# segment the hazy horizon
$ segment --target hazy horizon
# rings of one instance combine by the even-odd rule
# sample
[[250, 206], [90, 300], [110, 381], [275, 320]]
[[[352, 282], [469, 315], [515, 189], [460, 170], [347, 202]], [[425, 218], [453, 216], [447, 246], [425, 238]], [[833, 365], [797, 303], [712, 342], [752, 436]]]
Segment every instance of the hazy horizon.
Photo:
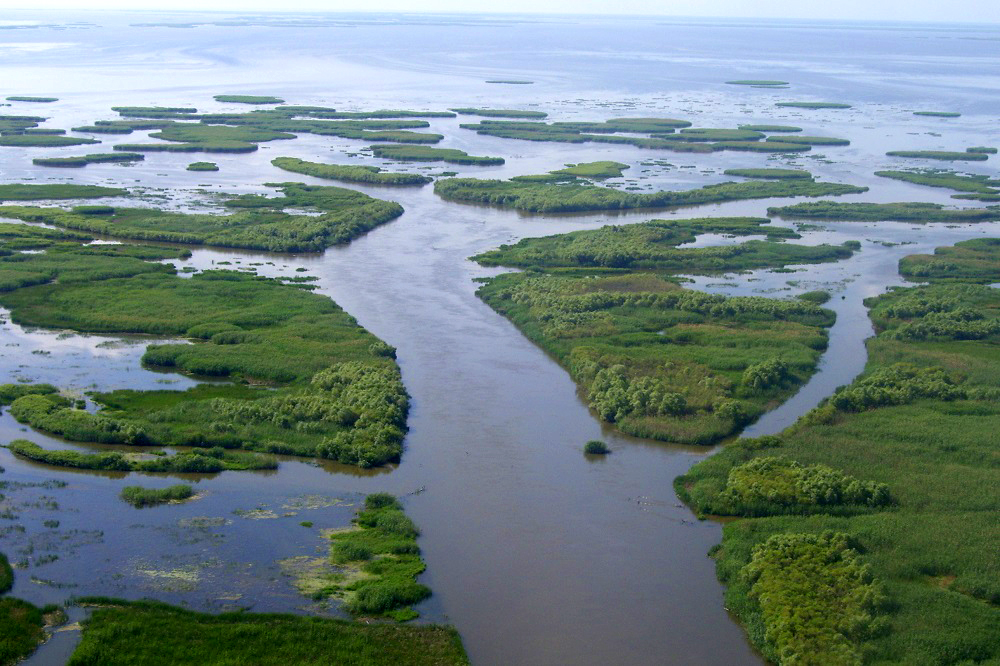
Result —
[[329, 13], [422, 13], [647, 16], [670, 18], [831, 20], [1000, 24], [1000, 8], [994, 0], [970, 0], [945, 6], [926, 0], [909, 1], [895, 0], [873, 3], [868, 0], [845, 0], [837, 4], [788, 0], [769, 0], [751, 3], [740, 0], [717, 0], [709, 4], [695, 0], [673, 0], [668, 7], [651, 7], [649, 0], [619, 0], [611, 4], [605, 0], [509, 0], [501, 11], [487, 3], [458, 0], [425, 0], [417, 10], [406, 0], [373, 0], [362, 5], [355, 0], [286, 0], [278, 10], [270, 0], [159, 0], [138, 8], [129, 0], [96, 0], [83, 10], [73, 0], [38, 0], [31, 6], [9, 6], [7, 10], [44, 10], [227, 13], [267, 12], [272, 13], [316, 12]]

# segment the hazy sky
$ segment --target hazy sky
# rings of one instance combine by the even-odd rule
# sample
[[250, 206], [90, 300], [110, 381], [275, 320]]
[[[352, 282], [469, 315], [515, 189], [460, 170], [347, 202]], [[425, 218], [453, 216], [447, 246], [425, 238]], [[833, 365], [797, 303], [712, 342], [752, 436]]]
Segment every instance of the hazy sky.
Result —
[[119, 9], [249, 11], [376, 11], [560, 13], [630, 14], [689, 16], [813, 18], [918, 21], [960, 21], [1000, 23], [1000, 0], [955, 0], [951, 2], [936, 0], [761, 0], [490, 0], [366, 0], [199, 0], [88, 0], [85, 4], [78, 0], [0, 0], [0, 8], [51, 9]]

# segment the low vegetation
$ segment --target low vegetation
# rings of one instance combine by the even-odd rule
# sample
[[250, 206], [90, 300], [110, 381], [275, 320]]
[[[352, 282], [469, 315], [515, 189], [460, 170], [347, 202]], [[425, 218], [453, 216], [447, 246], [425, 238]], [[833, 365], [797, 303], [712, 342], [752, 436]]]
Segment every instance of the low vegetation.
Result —
[[473, 115], [485, 117], [493, 117], [523, 119], [544, 119], [549, 114], [539, 111], [503, 109], [479, 108], [454, 108], [450, 110], [462, 115]]
[[431, 595], [430, 589], [415, 580], [426, 569], [416, 542], [419, 531], [407, 516], [396, 498], [386, 493], [376, 493], [366, 497], [364, 509], [355, 517], [356, 529], [335, 532], [330, 536], [332, 561], [345, 572], [343, 582], [332, 582], [328, 587], [314, 592], [314, 598], [334, 597], [343, 600], [345, 609], [356, 616], [384, 616], [402, 621], [414, 619], [418, 614], [410, 607]]
[[960, 174], [950, 170], [940, 169], [923, 169], [908, 171], [876, 171], [875, 175], [905, 182], [933, 187], [939, 187], [951, 189], [965, 193], [961, 198], [989, 201], [1000, 201], [1000, 179], [993, 179], [986, 175]]
[[584, 453], [588, 455], [605, 455], [611, 452], [606, 443], [600, 440], [589, 440], [584, 447]]
[[774, 663], [887, 663], [932, 664], [987, 663], [1000, 659], [998, 551], [991, 547], [1000, 536], [998, 496], [981, 490], [1000, 484], [991, 434], [1000, 426], [1000, 400], [995, 379], [1000, 369], [1000, 291], [973, 283], [994, 280], [1000, 263], [1000, 239], [981, 239], [943, 249], [914, 265], [939, 261], [954, 263], [957, 269], [924, 277], [942, 283], [894, 290], [866, 302], [879, 334], [868, 342], [869, 360], [864, 374], [778, 436], [738, 440], [675, 481], [680, 496], [702, 514], [721, 513], [742, 517], [726, 524], [722, 546], [715, 552], [719, 577], [727, 584], [726, 606], [743, 621], [754, 644]]
[[125, 189], [90, 185], [60, 184], [0, 184], [0, 201], [13, 201], [71, 199], [85, 199], [118, 196], [125, 196], [129, 193]]
[[847, 109], [852, 108], [852, 105], [844, 103], [820, 102], [780, 102], [775, 105], [781, 107], [805, 109], [811, 110], [828, 109]]
[[1000, 239], [992, 238], [981, 238], [960, 242], [953, 246], [936, 248], [932, 255], [920, 254], [905, 256], [899, 263], [900, 274], [909, 279], [924, 282], [969, 282], [992, 283], [1000, 282], [1000, 252], [998, 248]]
[[219, 167], [216, 163], [212, 162], [199, 161], [188, 164], [186, 168], [187, 171], [195, 171], [210, 172], [219, 171]]
[[777, 80], [749, 79], [751, 80], [737, 80], [727, 81], [724, 83], [731, 85], [735, 85], [759, 87], [781, 87], [789, 85], [789, 82]]
[[24, 133], [22, 134], [8, 134], [0, 135], [0, 146], [17, 147], [60, 147], [101, 143], [97, 140], [79, 137], [72, 137], [59, 135], [45, 134], [34, 134]]
[[29, 102], [38, 103], [50, 103], [58, 101], [60, 98], [53, 97], [31, 96], [9, 96], [5, 98], [8, 101]]
[[[1, 206], [0, 215], [31, 222], [41, 222], [69, 229], [130, 239], [243, 248], [284, 252], [318, 252], [335, 245], [346, 243], [374, 228], [391, 221], [403, 213], [402, 207], [395, 203], [374, 198], [357, 191], [336, 187], [288, 183], [280, 186], [283, 197], [246, 195], [229, 199], [225, 203], [234, 213], [227, 215], [193, 214], [145, 208], [110, 208], [102, 214], [84, 211], [22, 206]], [[105, 192], [122, 192], [108, 188], [93, 188], [90, 196], [106, 196]], [[313, 210], [320, 214], [285, 213], [282, 208]], [[27, 188], [51, 187], [82, 188], [90, 186], [17, 186]], [[0, 199], [4, 198], [4, 186], [0, 186]]]
[[988, 155], [983, 153], [969, 152], [945, 151], [921, 150], [899, 150], [886, 152], [886, 156], [920, 159], [930, 159], [944, 161], [984, 161], [988, 159]]
[[748, 178], [784, 180], [791, 179], [806, 179], [813, 180], [814, 176], [809, 171], [796, 169], [768, 168], [736, 168], [724, 170], [724, 175], [736, 176]]
[[912, 115], [919, 116], [933, 117], [948, 118], [956, 118], [961, 116], [961, 113], [955, 112], [929, 111], [915, 111]]
[[802, 203], [786, 206], [768, 208], [768, 214], [788, 219], [815, 219], [845, 221], [896, 221], [960, 223], [983, 222], [1000, 220], [1000, 206], [993, 206], [981, 209], [950, 209], [938, 204], [913, 202], [880, 204], [870, 203], [843, 203], [828, 201]]
[[82, 641], [68, 662], [72, 666], [127, 666], [162, 663], [165, 646], [169, 646], [171, 663], [180, 666], [227, 666], [233, 664], [269, 663], [290, 666], [311, 666], [324, 663], [349, 664], [359, 666], [393, 666], [404, 663], [414, 666], [461, 666], [469, 664], [459, 636], [453, 628], [432, 625], [409, 626], [392, 623], [364, 623], [298, 615], [237, 612], [214, 615], [199, 613], [155, 602], [133, 602], [104, 598], [82, 598], [77, 603], [95, 608], [84, 624]]
[[251, 104], [255, 105], [260, 104], [283, 104], [286, 100], [272, 96], [244, 95], [239, 95], [223, 94], [212, 97], [218, 102], [231, 103]]
[[10, 309], [10, 319], [25, 325], [111, 334], [140, 334], [186, 338], [176, 343], [149, 345], [142, 359], [146, 365], [198, 375], [233, 379], [233, 384], [203, 384], [185, 391], [116, 391], [91, 396], [103, 408], [94, 414], [52, 391], [52, 386], [0, 387], [0, 398], [11, 399], [10, 414], [30, 426], [77, 441], [139, 446], [198, 446], [199, 452], [143, 459], [116, 453], [85, 454], [73, 451], [45, 451], [27, 442], [11, 447], [16, 453], [54, 464], [147, 471], [176, 471], [182, 461], [197, 463], [197, 471], [274, 466], [272, 458], [235, 453], [234, 449], [322, 457], [366, 467], [399, 460], [409, 403], [390, 347], [373, 336], [327, 298], [290, 284], [232, 271], [207, 271], [190, 278], [178, 278], [172, 265], [157, 261], [182, 255], [183, 250], [135, 245], [85, 245], [79, 234], [22, 225], [2, 225], [0, 233], [4, 246], [44, 248], [44, 253], [0, 255], [0, 304]]
[[434, 148], [423, 146], [395, 145], [377, 145], [368, 147], [376, 157], [400, 161], [441, 161], [454, 164], [467, 165], [487, 166], [504, 164], [505, 160], [499, 157], [492, 157], [472, 156], [461, 150]]
[[615, 210], [639, 208], [662, 208], [758, 198], [808, 196], [829, 196], [865, 192], [867, 188], [841, 184], [802, 180], [735, 182], [723, 183], [685, 191], [664, 191], [646, 194], [626, 192], [606, 187], [574, 183], [560, 184], [528, 182], [522, 179], [505, 181], [463, 178], [437, 180], [434, 187], [436, 193], [446, 200], [467, 203], [489, 204], [531, 212], [563, 212], [597, 210]]
[[618, 178], [623, 176], [623, 171], [629, 168], [629, 165], [612, 161], [599, 161], [569, 165], [565, 168], [553, 171], [550, 173], [584, 178], [595, 179]]
[[278, 157], [271, 161], [272, 165], [287, 171], [308, 175], [319, 178], [348, 182], [384, 185], [422, 185], [432, 182], [432, 178], [418, 174], [412, 173], [386, 172], [378, 167], [357, 165], [344, 165], [317, 163], [289, 157]]
[[163, 488], [145, 488], [141, 486], [127, 486], [123, 488], [120, 494], [121, 499], [133, 506], [139, 508], [186, 500], [193, 496], [193, 488], [186, 484], [177, 484]]
[[739, 129], [766, 133], [783, 132], [800, 132], [804, 130], [801, 127], [785, 125], [769, 124], [747, 124], [738, 126]]
[[117, 153], [104, 153], [65, 157], [37, 158], [32, 159], [33, 164], [41, 166], [78, 168], [97, 163], [128, 163], [143, 160], [145, 156], [139, 153], [115, 152]]

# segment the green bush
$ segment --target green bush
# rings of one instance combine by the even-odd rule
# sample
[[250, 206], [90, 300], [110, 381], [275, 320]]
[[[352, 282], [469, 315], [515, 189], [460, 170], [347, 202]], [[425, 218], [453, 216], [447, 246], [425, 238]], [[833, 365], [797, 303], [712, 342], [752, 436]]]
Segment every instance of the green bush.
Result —
[[120, 494], [121, 499], [138, 508], [188, 499], [194, 494], [191, 486], [186, 484], [177, 484], [163, 488], [146, 488], [139, 486], [127, 486], [123, 488]]
[[592, 455], [602, 455], [610, 453], [610, 450], [604, 441], [597, 440], [589, 440], [584, 447], [584, 453]]

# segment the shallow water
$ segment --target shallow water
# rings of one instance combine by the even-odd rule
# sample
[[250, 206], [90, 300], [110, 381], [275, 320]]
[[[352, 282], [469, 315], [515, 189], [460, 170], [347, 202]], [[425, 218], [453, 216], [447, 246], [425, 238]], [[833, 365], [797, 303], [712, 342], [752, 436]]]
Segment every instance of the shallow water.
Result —
[[[176, 483], [165, 475], [75, 473], [27, 463], [0, 449], [3, 480], [34, 484], [53, 478], [69, 485], [4, 490], [26, 532], [3, 532], [2, 548], [14, 560], [25, 559], [13, 593], [39, 603], [85, 594], [151, 597], [202, 609], [322, 611], [295, 593], [276, 561], [290, 556], [323, 554], [318, 529], [346, 524], [361, 493], [385, 490], [405, 496], [406, 509], [420, 526], [433, 598], [420, 608], [425, 619], [455, 623], [475, 664], [739, 664], [759, 661], [726, 611], [707, 551], [721, 538], [718, 524], [697, 521], [673, 494], [672, 481], [709, 451], [624, 437], [594, 419], [563, 369], [475, 297], [473, 278], [501, 272], [476, 266], [466, 257], [520, 238], [669, 216], [758, 215], [787, 200], [738, 202], [670, 211], [545, 216], [445, 203], [425, 188], [356, 188], [403, 204], [405, 215], [343, 248], [316, 255], [286, 256], [204, 249], [177, 265], [251, 267], [266, 275], [306, 274], [368, 329], [395, 346], [413, 406], [402, 464], [373, 472], [287, 459], [275, 473], [225, 473], [195, 480], [199, 500], [137, 511], [116, 499], [122, 485]], [[876, 178], [872, 171], [919, 163], [885, 157], [885, 150], [997, 145], [998, 82], [993, 28], [878, 25], [547, 19], [510, 23], [475, 19], [395, 17], [390, 25], [363, 16], [307, 29], [269, 26], [129, 27], [132, 23], [191, 22], [192, 16], [89, 13], [84, 17], [8, 12], [1, 19], [94, 25], [12, 29], [0, 68], [12, 94], [52, 94], [63, 99], [53, 105], [16, 104], [5, 112], [51, 114], [50, 127], [67, 127], [114, 116], [107, 107], [125, 104], [193, 105], [204, 111], [242, 109], [210, 101], [222, 92], [282, 94], [290, 103], [331, 105], [339, 109], [510, 106], [547, 110], [554, 120], [649, 115], [685, 117], [704, 127], [763, 122], [800, 124], [806, 133], [850, 138], [854, 144], [785, 158], [736, 153], [690, 155], [614, 146], [536, 143], [481, 137], [457, 126], [474, 118], [432, 119], [430, 130], [447, 135], [441, 146], [508, 158], [505, 166], [485, 168], [419, 164], [395, 169], [503, 178], [603, 158], [632, 165], [615, 184], [680, 190], [723, 181], [726, 167], [801, 166], [826, 179], [871, 186], [872, 191], [843, 200], [952, 202], [950, 192]], [[871, 327], [861, 300], [900, 282], [895, 266], [900, 256], [1000, 230], [997, 225], [823, 224], [796, 243], [862, 241], [863, 249], [850, 260], [781, 274], [767, 271], [694, 279], [694, 287], [723, 293], [785, 296], [825, 287], [839, 316], [819, 371], [797, 396], [750, 427], [746, 434], [775, 433], [861, 371]], [[359, 142], [307, 135], [262, 145], [257, 154], [208, 156], [222, 168], [218, 173], [187, 173], [182, 167], [203, 156], [152, 154], [136, 166], [94, 165], [70, 172], [32, 167], [31, 156], [96, 152], [105, 148], [4, 149], [4, 178], [143, 186], [145, 205], [212, 206], [208, 192], [258, 192], [266, 182], [321, 181], [271, 168], [275, 155], [335, 161], [363, 147]], [[140, 369], [141, 342], [23, 330], [9, 322], [0, 331], [0, 381], [32, 379], [74, 388], [185, 388], [191, 379]], [[849, 111], [805, 111], [772, 107], [775, 100], [812, 98], [855, 103]], [[720, 85], [726, 79], [758, 77], [792, 80], [792, 90], [771, 91]], [[69, 445], [31, 432], [2, 415], [0, 441], [27, 436], [46, 447]], [[73, 638], [59, 637], [39, 651], [34, 663], [61, 663]], [[579, 450], [591, 438], [604, 438], [615, 452], [603, 460], [586, 460]], [[963, 111], [960, 119], [916, 118], [916, 109]], [[492, 78], [527, 78], [534, 85], [500, 86], [483, 83]], [[993, 159], [961, 169], [997, 175]], [[386, 164], [362, 154], [360, 163]], [[141, 131], [121, 140], [142, 141]]]

